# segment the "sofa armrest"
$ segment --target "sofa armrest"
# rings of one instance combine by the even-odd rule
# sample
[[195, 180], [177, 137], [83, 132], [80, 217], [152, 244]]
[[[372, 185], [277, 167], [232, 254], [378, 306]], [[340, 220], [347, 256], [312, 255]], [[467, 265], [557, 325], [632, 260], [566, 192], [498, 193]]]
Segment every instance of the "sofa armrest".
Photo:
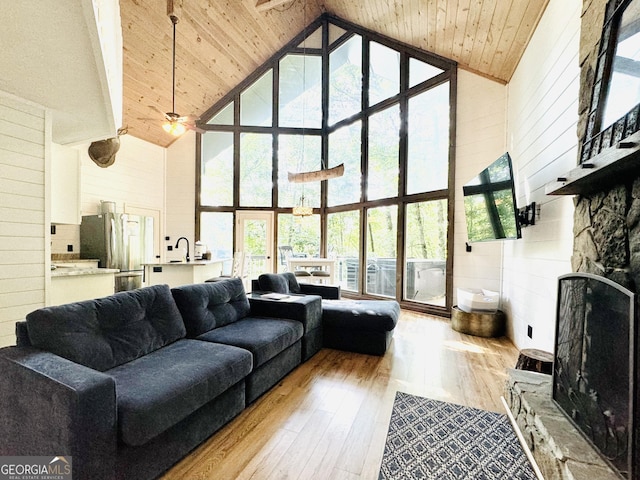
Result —
[[302, 293], [306, 295], [320, 295], [323, 299], [332, 300], [339, 300], [341, 295], [340, 286], [300, 283], [300, 288]]
[[75, 363], [51, 353], [30, 347], [8, 347], [0, 349], [0, 423], [0, 456], [49, 455], [72, 456], [73, 478], [113, 478], [117, 444], [115, 383], [113, 378], [108, 375]]
[[321, 298], [316, 295], [292, 295], [288, 299], [282, 300], [277, 300], [258, 297], [253, 297], [249, 298], [252, 316], [261, 316], [292, 319], [299, 321], [303, 324], [305, 334], [317, 328], [321, 325], [322, 313]]

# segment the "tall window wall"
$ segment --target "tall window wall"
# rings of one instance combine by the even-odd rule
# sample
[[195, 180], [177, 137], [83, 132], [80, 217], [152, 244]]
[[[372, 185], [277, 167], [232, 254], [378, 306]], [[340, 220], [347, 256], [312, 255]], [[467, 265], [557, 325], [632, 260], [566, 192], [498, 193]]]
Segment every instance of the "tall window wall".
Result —
[[[455, 64], [388, 39], [328, 15], [320, 17], [283, 50], [204, 114], [206, 133], [198, 135], [199, 193], [197, 204], [199, 236], [206, 244], [213, 244], [219, 254], [231, 256], [234, 235], [231, 218], [237, 210], [275, 210], [276, 249], [273, 253], [279, 272], [287, 268], [285, 255], [335, 257], [338, 266], [337, 279], [346, 294], [395, 298], [407, 306], [445, 314], [450, 306], [451, 251], [453, 199], [452, 176], [456, 74]], [[306, 172], [334, 167], [344, 163], [344, 176], [322, 182], [290, 183], [288, 172]], [[292, 216], [292, 207], [302, 203], [313, 208], [313, 216], [302, 218]]]

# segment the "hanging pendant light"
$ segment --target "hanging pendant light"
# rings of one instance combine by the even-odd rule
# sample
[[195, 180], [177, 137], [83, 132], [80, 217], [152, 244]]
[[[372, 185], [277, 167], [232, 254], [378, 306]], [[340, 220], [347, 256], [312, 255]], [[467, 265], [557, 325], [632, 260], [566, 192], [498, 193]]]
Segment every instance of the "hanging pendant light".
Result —
[[304, 194], [303, 194], [300, 201], [300, 205], [293, 207], [292, 211], [292, 215], [300, 217], [310, 216], [314, 213], [312, 207], [305, 205], [305, 199]]
[[175, 82], [176, 70], [175, 66], [176, 62], [176, 25], [179, 21], [177, 16], [172, 12], [168, 14], [172, 23], [173, 31], [172, 56], [172, 111], [165, 114], [166, 118], [166, 122], [163, 124], [163, 128], [166, 132], [176, 136], [182, 135], [186, 129], [178, 120], [180, 116], [175, 111], [175, 88], [176, 80]]

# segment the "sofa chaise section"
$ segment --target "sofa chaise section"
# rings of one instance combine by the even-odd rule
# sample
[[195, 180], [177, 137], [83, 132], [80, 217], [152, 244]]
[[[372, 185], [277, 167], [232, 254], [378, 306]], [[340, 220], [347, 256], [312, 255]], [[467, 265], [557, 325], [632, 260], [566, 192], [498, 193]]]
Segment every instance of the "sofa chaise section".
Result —
[[385, 354], [392, 341], [393, 333], [398, 321], [400, 310], [398, 302], [391, 300], [341, 300], [337, 301], [323, 301], [323, 308], [324, 347], [380, 356]]
[[278, 274], [261, 274], [252, 286], [262, 292], [272, 292], [294, 296], [303, 295], [313, 292], [322, 296], [322, 316], [318, 331], [322, 333], [321, 339], [316, 348], [325, 347], [373, 355], [384, 355], [391, 342], [396, 325], [399, 317], [400, 309], [398, 302], [394, 300], [340, 300], [340, 287], [324, 285], [314, 285], [298, 284], [295, 275], [289, 272]]

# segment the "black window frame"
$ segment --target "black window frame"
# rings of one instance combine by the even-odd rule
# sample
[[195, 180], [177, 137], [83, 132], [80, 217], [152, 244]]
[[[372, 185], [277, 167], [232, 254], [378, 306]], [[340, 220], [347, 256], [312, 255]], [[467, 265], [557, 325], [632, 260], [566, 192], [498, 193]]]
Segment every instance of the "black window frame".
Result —
[[[200, 236], [200, 217], [202, 212], [235, 212], [241, 210], [268, 210], [274, 212], [276, 235], [273, 256], [277, 251], [278, 213], [291, 213], [291, 208], [278, 207], [278, 134], [293, 134], [320, 135], [323, 165], [328, 165], [328, 141], [330, 133], [357, 120], [362, 121], [361, 162], [361, 197], [358, 203], [328, 207], [326, 181], [321, 184], [321, 206], [312, 213], [320, 215], [321, 240], [321, 256], [327, 254], [327, 214], [350, 210], [360, 210], [360, 260], [358, 292], [344, 292], [344, 297], [381, 298], [366, 293], [366, 269], [362, 265], [367, 251], [365, 230], [368, 209], [388, 205], [397, 205], [397, 254], [396, 273], [396, 299], [403, 308], [449, 317], [452, 305], [455, 179], [455, 152], [457, 85], [457, 62], [426, 52], [353, 24], [330, 14], [323, 14], [309, 25], [280, 50], [204, 113], [200, 125], [205, 130], [234, 132], [234, 198], [232, 206], [218, 207], [202, 205], [200, 199], [202, 163], [201, 133], [196, 134], [196, 189], [195, 210], [196, 238]], [[449, 122], [448, 189], [411, 194], [406, 194], [408, 98], [447, 82], [449, 86]], [[441, 306], [404, 299], [405, 283], [405, 244], [404, 240], [406, 207], [409, 203], [447, 199], [447, 248], [445, 305]], [[279, 127], [278, 119], [279, 93], [279, 61], [290, 53], [322, 55], [322, 110], [322, 128]], [[400, 120], [398, 197], [366, 200], [367, 172], [368, 118], [394, 104], [399, 104]], [[362, 110], [357, 113], [332, 125], [328, 124], [329, 92], [329, 53], [357, 34], [363, 38], [362, 89]], [[272, 198], [270, 207], [241, 207], [239, 203], [239, 140], [242, 132], [271, 133], [273, 139]], [[400, 93], [373, 105], [368, 105], [369, 68], [368, 53], [370, 42], [377, 42], [400, 52]], [[271, 127], [240, 126], [240, 94], [271, 68], [273, 72], [273, 118]], [[410, 57], [441, 69], [441, 73], [409, 88], [409, 65]], [[233, 125], [213, 125], [205, 123], [233, 101], [234, 119]], [[300, 47], [305, 38], [322, 27], [322, 49]], [[338, 27], [346, 31], [329, 46], [329, 25]]]

